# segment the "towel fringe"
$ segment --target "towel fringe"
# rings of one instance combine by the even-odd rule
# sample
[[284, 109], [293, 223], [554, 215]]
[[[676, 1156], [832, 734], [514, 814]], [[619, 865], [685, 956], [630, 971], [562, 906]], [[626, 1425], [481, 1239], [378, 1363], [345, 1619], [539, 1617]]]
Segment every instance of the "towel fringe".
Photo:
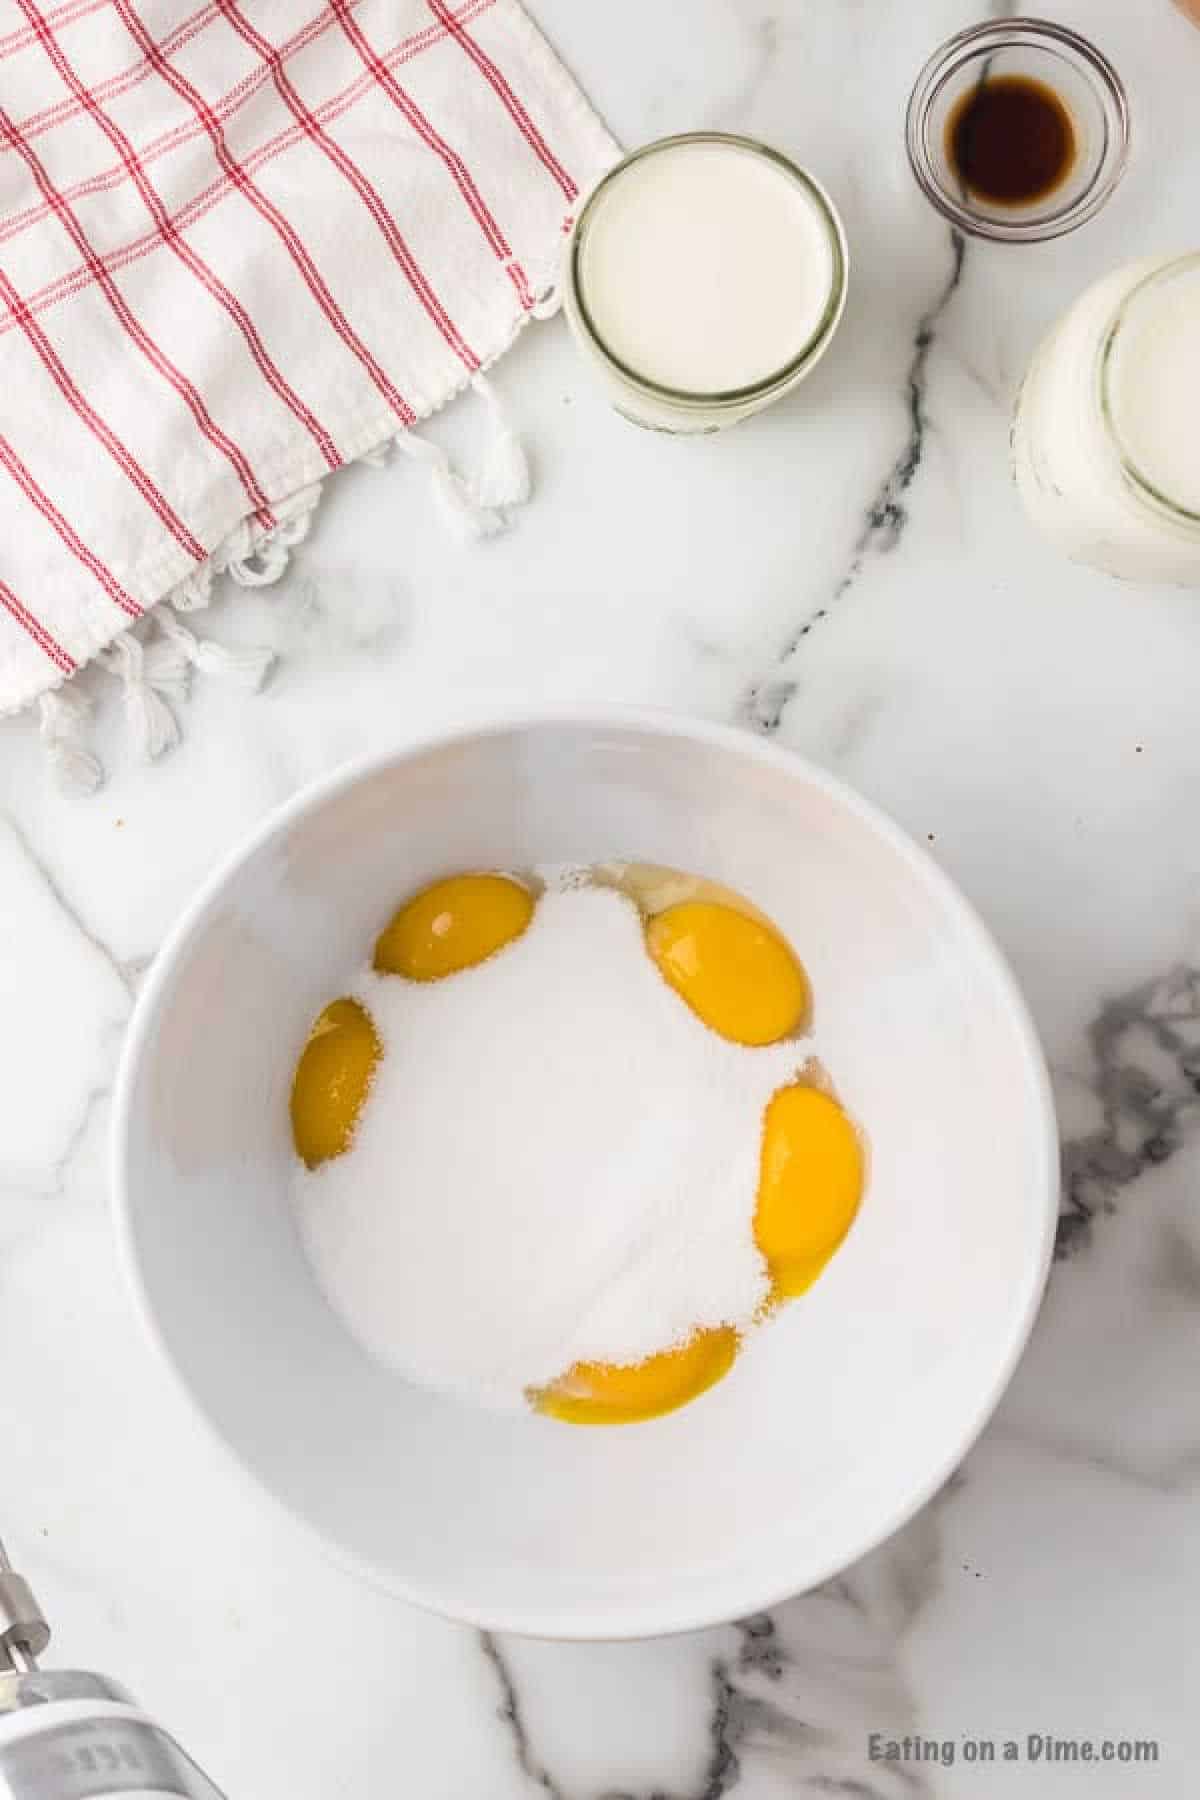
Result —
[[190, 695], [191, 664], [182, 647], [163, 635], [143, 641], [133, 640], [142, 653], [142, 677], [152, 690], [178, 705], [185, 703]]
[[50, 767], [60, 788], [69, 794], [91, 794], [103, 783], [104, 773], [101, 761], [87, 749], [87, 725], [91, 710], [90, 700], [74, 689], [62, 688], [42, 694], [38, 699], [39, 732]]
[[425, 465], [429, 472], [432, 490], [446, 520], [465, 541], [475, 541], [492, 536], [505, 529], [506, 521], [500, 512], [476, 500], [464, 478], [454, 469], [447, 452], [410, 428], [394, 438], [397, 449], [410, 458]]
[[172, 613], [173, 601], [156, 610], [155, 619], [163, 635], [180, 650], [192, 667], [206, 674], [234, 679], [254, 692], [259, 690], [276, 659], [275, 651], [266, 647], [242, 646], [224, 646], [211, 639], [198, 636], [182, 624]]
[[471, 388], [484, 399], [491, 419], [491, 437], [483, 467], [475, 485], [475, 497], [480, 504], [495, 509], [525, 505], [531, 494], [531, 475], [527, 456], [493, 383], [481, 372], [471, 378]]
[[321, 496], [321, 485], [313, 484], [291, 498], [287, 515], [266, 531], [247, 520], [229, 536], [224, 546], [209, 559], [217, 572], [225, 571], [241, 586], [253, 588], [271, 585], [278, 581], [289, 565], [292, 550], [307, 538], [314, 513]]
[[[509, 526], [508, 510], [527, 503], [532, 485], [528, 458], [492, 381], [481, 371], [471, 376], [470, 387], [484, 402], [489, 416], [490, 432], [480, 472], [474, 480], [468, 480], [455, 467], [446, 451], [412, 428], [398, 434], [392, 441], [397, 450], [428, 469], [432, 489], [443, 515], [463, 540], [476, 541], [502, 533]], [[376, 461], [374, 455], [361, 459]]]
[[131, 632], [125, 633], [95, 659], [122, 683], [122, 700], [130, 735], [137, 754], [150, 761], [178, 744], [182, 732], [164, 694], [177, 701], [186, 696], [188, 664], [179, 647], [162, 638], [145, 648]]
[[[242, 521], [210, 556], [177, 583], [150, 614], [159, 631], [148, 638], [140, 625], [130, 627], [96, 655], [97, 663], [120, 683], [122, 704], [134, 749], [149, 761], [174, 748], [183, 735], [175, 709], [187, 699], [192, 670], [232, 679], [257, 692], [278, 657], [272, 648], [224, 645], [191, 631], [181, 619], [210, 605], [215, 575], [226, 573], [242, 588], [264, 587], [278, 582], [290, 564], [293, 551], [308, 537], [323, 488], [318, 482], [292, 496], [277, 524], [266, 530], [250, 521]], [[384, 467], [394, 449], [426, 467], [437, 505], [458, 535], [468, 540], [486, 539], [508, 528], [508, 510], [525, 504], [531, 493], [530, 467], [523, 447], [493, 383], [480, 371], [469, 382], [488, 415], [488, 436], [478, 477], [468, 481], [441, 447], [408, 428], [356, 459], [373, 467]], [[103, 765], [86, 745], [90, 701], [73, 687], [61, 686], [38, 697], [39, 731], [54, 778], [65, 791], [90, 794], [104, 781]], [[550, 316], [538, 308], [558, 299], [552, 292], [533, 309], [535, 317]]]

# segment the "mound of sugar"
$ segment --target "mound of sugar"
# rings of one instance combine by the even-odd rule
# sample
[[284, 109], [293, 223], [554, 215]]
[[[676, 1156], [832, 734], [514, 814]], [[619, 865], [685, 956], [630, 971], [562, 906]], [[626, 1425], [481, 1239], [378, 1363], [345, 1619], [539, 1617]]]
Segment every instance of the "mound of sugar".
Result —
[[570, 886], [543, 894], [527, 933], [487, 962], [438, 982], [422, 984], [367, 972], [352, 989], [374, 1017], [384, 1048], [351, 1150], [312, 1172], [297, 1163], [295, 1197], [307, 1250], [330, 1303], [365, 1349], [413, 1381], [497, 1407], [522, 1407], [526, 1387], [554, 1380], [578, 1360], [629, 1363], [683, 1342], [699, 1327], [749, 1324], [767, 1292], [766, 1270], [752, 1237], [763, 1109], [772, 1092], [793, 1077], [802, 1058], [794, 1042], [752, 1051], [718, 1038], [669, 990], [646, 952], [637, 910], [622, 896], [600, 887]]

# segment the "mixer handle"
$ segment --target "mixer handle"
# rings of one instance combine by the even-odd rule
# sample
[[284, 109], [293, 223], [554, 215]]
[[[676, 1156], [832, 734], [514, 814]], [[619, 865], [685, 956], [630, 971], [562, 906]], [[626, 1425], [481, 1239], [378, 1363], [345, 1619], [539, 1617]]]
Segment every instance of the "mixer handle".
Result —
[[14, 1570], [0, 1541], [0, 1672], [14, 1671], [20, 1673], [36, 1668], [37, 1660], [49, 1644], [50, 1628], [26, 1580]]

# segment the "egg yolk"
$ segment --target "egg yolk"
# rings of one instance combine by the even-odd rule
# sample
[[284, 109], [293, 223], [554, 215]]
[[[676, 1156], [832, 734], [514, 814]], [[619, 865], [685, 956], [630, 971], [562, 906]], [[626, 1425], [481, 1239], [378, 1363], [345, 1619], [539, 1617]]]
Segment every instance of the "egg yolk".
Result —
[[343, 997], [331, 1003], [316, 1019], [298, 1063], [292, 1087], [290, 1107], [293, 1138], [297, 1153], [310, 1168], [343, 1154], [349, 1147], [382, 1047], [370, 1015], [357, 1001]]
[[696, 1398], [728, 1373], [738, 1351], [738, 1334], [730, 1327], [699, 1331], [687, 1344], [632, 1365], [578, 1363], [552, 1385], [535, 1391], [529, 1396], [537, 1410], [567, 1423], [597, 1425], [634, 1423], [671, 1412]]
[[482, 962], [525, 932], [534, 913], [534, 896], [518, 882], [499, 874], [455, 876], [435, 883], [416, 894], [399, 909], [376, 943], [373, 964], [377, 971], [401, 975], [416, 981], [434, 981]]
[[765, 923], [718, 902], [692, 901], [675, 905], [650, 918], [646, 927], [647, 947], [662, 976], [704, 1024], [723, 1037], [746, 1046], [765, 1046], [791, 1035], [809, 1014], [810, 990], [804, 970], [783, 938]]
[[772, 1280], [772, 1297], [777, 1300], [799, 1295], [812, 1284], [846, 1235], [860, 1203], [864, 1179], [862, 1152], [854, 1126], [837, 1102], [815, 1088], [798, 1084], [775, 1092], [765, 1110], [754, 1232], [755, 1240], [767, 1263]]

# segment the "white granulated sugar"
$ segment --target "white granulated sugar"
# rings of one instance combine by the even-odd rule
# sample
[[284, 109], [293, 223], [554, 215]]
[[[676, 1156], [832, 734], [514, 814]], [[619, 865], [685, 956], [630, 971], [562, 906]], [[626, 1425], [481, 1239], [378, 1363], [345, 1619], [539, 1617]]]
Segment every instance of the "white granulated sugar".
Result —
[[630, 1363], [684, 1341], [700, 1326], [749, 1325], [769, 1286], [752, 1234], [763, 1108], [804, 1059], [796, 1043], [751, 1051], [725, 1041], [703, 1025], [664, 983], [645, 948], [639, 916], [630, 901], [605, 888], [569, 885], [545, 892], [525, 935], [481, 965], [428, 985], [367, 972], [352, 990], [372, 1014], [385, 1048], [350, 1151], [311, 1173], [298, 1163], [294, 1194], [308, 1251], [327, 1299], [367, 1350], [411, 1380], [497, 1407], [524, 1406], [526, 1388], [554, 1380], [578, 1360]]

